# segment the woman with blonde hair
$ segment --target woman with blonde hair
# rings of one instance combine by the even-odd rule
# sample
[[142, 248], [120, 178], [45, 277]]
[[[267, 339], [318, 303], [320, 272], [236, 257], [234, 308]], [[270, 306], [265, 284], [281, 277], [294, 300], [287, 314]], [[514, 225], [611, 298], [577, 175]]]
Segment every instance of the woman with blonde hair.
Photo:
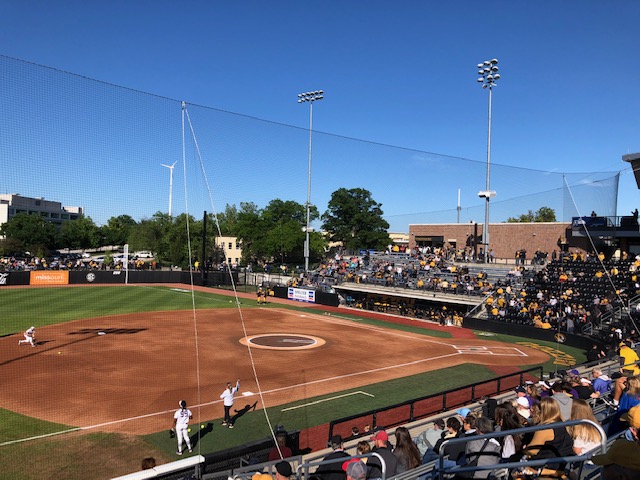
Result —
[[625, 389], [621, 395], [616, 413], [610, 427], [609, 434], [610, 435], [614, 434], [626, 429], [629, 426], [619, 418], [633, 407], [640, 404], [640, 376], [636, 375], [632, 376], [629, 376], [623, 384]]
[[[540, 409], [540, 418], [537, 426], [546, 426], [550, 427], [535, 432], [531, 440], [524, 450], [526, 456], [531, 460], [547, 459], [559, 457], [571, 456], [575, 455], [573, 449], [573, 440], [565, 427], [554, 425], [563, 421], [558, 404], [552, 397], [543, 397], [539, 403]], [[540, 469], [538, 475], [554, 477], [561, 476], [567, 462], [553, 462]]]
[[[358, 455], [362, 455], [367, 454], [371, 452], [371, 447], [368, 441], [364, 440], [362, 440], [358, 442], [357, 447], [356, 446]], [[364, 463], [366, 463], [368, 459], [367, 457], [360, 458], [360, 460]]]
[[[582, 423], [569, 427], [569, 431], [574, 441], [573, 445], [573, 449], [576, 455], [582, 455], [591, 451], [601, 445], [601, 436], [597, 428], [587, 423]], [[599, 424], [593, 413], [591, 406], [585, 400], [579, 399], [573, 399], [570, 420], [590, 420], [597, 424]]]

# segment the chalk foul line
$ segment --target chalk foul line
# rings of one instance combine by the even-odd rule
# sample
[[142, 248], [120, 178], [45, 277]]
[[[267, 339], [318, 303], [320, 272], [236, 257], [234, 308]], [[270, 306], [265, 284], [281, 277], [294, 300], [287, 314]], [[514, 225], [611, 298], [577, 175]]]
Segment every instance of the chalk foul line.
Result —
[[334, 396], [328, 398], [315, 401], [291, 407], [286, 408], [281, 410], [281, 412], [284, 412], [322, 403], [325, 402], [330, 401], [349, 396], [356, 395], [365, 395], [371, 397], [375, 397], [374, 395], [363, 391], [356, 391], [350, 393]]

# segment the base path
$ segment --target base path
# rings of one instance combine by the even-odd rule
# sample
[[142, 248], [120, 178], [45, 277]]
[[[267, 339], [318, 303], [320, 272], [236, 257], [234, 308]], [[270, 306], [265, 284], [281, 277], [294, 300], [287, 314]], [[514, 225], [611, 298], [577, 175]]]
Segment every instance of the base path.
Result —
[[[18, 335], [0, 338], [0, 377], [4, 380], [0, 393], [0, 407], [40, 419], [91, 429], [143, 434], [167, 429], [180, 399], [186, 399], [197, 419], [220, 418], [223, 410], [219, 396], [227, 382], [240, 378], [243, 392], [258, 392], [251, 365], [252, 358], [267, 405], [272, 406], [465, 363], [501, 366], [523, 366], [543, 363], [549, 359], [548, 354], [526, 347], [486, 340], [462, 338], [442, 339], [361, 324], [318, 313], [306, 313], [272, 308], [197, 310], [195, 320], [192, 311], [140, 313], [79, 320], [38, 329], [39, 347], [17, 346]], [[245, 397], [254, 402], [258, 397]]]

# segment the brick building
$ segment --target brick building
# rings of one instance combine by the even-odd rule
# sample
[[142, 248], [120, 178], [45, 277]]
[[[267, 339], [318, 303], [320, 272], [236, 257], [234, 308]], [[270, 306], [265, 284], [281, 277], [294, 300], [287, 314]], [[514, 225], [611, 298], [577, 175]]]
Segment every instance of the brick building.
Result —
[[[493, 249], [496, 259], [514, 259], [516, 250], [525, 249], [529, 259], [537, 250], [547, 252], [550, 256], [553, 250], [560, 251], [557, 240], [561, 239], [566, 249], [566, 238], [571, 236], [571, 222], [533, 222], [529, 223], [504, 223], [490, 224], [490, 243], [489, 248]], [[478, 253], [483, 247], [482, 240], [483, 224], [469, 223], [467, 224], [419, 224], [409, 225], [409, 246], [412, 248], [416, 246], [441, 246], [446, 245], [458, 249], [466, 247], [477, 248]]]

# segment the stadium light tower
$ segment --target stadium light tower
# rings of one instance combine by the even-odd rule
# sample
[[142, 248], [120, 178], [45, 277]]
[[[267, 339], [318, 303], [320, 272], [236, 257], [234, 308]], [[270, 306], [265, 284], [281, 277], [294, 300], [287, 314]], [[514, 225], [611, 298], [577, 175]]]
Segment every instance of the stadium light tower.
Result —
[[492, 88], [497, 85], [496, 83], [500, 76], [497, 65], [499, 60], [494, 59], [487, 60], [477, 65], [479, 77], [476, 81], [482, 84], [482, 89], [489, 89], [488, 106], [488, 130], [487, 153], [486, 178], [486, 189], [478, 193], [479, 198], [485, 198], [485, 221], [483, 229], [484, 257], [484, 263], [488, 263], [489, 237], [489, 210], [490, 198], [496, 197], [496, 192], [490, 190], [490, 175], [491, 153], [491, 136], [492, 114]]
[[307, 190], [306, 213], [305, 242], [304, 246], [305, 268], [305, 277], [308, 277], [309, 265], [310, 241], [310, 217], [311, 185], [312, 144], [313, 106], [313, 102], [323, 99], [324, 90], [317, 90], [298, 94], [298, 103], [309, 102], [310, 106], [309, 115], [309, 137], [308, 160], [308, 175]]
[[169, 199], [169, 207], [168, 214], [170, 219], [172, 219], [172, 199], [173, 177], [173, 170], [177, 162], [174, 162], [171, 166], [163, 164], [160, 164], [164, 167], [168, 168], [170, 171], [170, 180]]

